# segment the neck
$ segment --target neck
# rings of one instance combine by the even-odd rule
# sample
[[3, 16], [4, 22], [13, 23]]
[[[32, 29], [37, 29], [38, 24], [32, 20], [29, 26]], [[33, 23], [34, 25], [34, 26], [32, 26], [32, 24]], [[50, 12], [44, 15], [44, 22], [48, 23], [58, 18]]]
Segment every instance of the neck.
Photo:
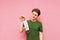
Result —
[[35, 19], [30, 20], [34, 22], [38, 20]]

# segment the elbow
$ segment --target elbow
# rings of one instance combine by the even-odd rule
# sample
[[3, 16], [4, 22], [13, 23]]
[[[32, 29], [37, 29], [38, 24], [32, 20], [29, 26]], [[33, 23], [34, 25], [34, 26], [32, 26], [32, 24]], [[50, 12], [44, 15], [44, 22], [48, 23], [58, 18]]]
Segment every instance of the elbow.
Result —
[[18, 31], [21, 33], [22, 33], [22, 31]]
[[24, 32], [22, 31], [24, 30], [19, 30], [20, 33]]

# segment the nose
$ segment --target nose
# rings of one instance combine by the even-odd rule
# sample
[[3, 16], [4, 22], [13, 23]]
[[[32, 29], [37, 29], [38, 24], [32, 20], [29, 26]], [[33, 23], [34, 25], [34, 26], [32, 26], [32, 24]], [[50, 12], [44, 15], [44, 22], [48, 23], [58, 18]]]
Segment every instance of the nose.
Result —
[[34, 17], [36, 15], [31, 15]]

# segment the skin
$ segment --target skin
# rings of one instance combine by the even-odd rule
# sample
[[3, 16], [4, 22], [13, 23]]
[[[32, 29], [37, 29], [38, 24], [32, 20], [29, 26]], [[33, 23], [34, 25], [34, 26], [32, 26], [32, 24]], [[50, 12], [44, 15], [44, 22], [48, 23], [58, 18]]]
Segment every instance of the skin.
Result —
[[24, 16], [20, 16], [19, 18], [21, 23], [22, 22], [26, 19], [25, 18]]
[[33, 22], [37, 20], [38, 16], [38, 15], [35, 11], [33, 12], [32, 13], [31, 19]]

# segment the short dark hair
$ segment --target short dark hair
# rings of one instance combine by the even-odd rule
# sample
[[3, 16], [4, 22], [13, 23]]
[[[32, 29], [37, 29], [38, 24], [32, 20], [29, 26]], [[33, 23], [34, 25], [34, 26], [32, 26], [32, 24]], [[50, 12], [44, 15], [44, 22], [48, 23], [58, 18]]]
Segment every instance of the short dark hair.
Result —
[[34, 12], [34, 11], [38, 13], [38, 17], [41, 13], [40, 10], [38, 8], [35, 8], [31, 11]]

